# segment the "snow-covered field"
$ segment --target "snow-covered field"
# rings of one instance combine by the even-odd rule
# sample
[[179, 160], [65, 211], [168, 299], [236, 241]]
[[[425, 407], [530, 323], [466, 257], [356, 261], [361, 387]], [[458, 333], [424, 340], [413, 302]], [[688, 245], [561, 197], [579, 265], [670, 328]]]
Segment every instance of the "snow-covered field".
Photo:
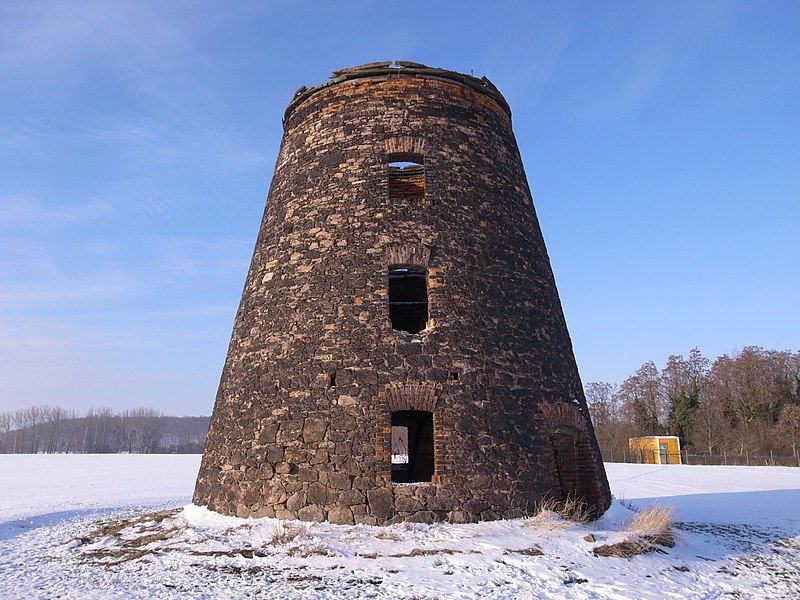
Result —
[[[606, 464], [616, 502], [601, 520], [585, 525], [564, 522], [556, 517], [460, 525], [401, 524], [389, 527], [345, 526], [228, 518], [188, 505], [200, 456], [104, 455], [0, 455], [0, 598], [325, 598], [800, 598], [800, 469], [757, 467], [662, 466]], [[630, 558], [598, 557], [592, 549], [631, 537], [625, 529], [635, 510], [655, 502], [675, 507], [677, 545]]]

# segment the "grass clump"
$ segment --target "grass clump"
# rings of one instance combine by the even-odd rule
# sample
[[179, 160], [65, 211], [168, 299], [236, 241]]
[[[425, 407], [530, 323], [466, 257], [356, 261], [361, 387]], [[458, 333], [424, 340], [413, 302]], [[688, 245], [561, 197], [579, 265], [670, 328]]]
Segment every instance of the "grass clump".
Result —
[[269, 541], [270, 545], [285, 545], [306, 534], [306, 529], [279, 522], [277, 523]]
[[674, 512], [673, 508], [665, 505], [653, 504], [638, 511], [627, 525], [626, 530], [630, 533], [650, 543], [670, 547], [675, 546], [675, 539], [672, 527]]
[[556, 531], [565, 529], [570, 526], [570, 522], [583, 524], [592, 520], [593, 512], [583, 500], [571, 498], [566, 500], [547, 499], [539, 504], [534, 515], [525, 521], [524, 526], [541, 531]]
[[639, 510], [627, 524], [625, 530], [627, 537], [623, 541], [612, 544], [607, 544], [595, 547], [592, 552], [597, 556], [628, 558], [636, 555], [654, 552], [665, 552], [658, 546], [671, 547], [675, 546], [675, 538], [672, 527], [674, 511], [671, 507], [655, 504]]

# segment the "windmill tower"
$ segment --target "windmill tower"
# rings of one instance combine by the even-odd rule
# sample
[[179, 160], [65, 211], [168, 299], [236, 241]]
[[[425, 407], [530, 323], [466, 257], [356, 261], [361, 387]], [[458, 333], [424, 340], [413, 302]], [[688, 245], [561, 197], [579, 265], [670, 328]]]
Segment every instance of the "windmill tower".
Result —
[[327, 83], [298, 91], [285, 112], [283, 137], [260, 230], [235, 323], [195, 491], [194, 502], [229, 515], [375, 524], [405, 520], [466, 522], [527, 515], [544, 498], [580, 497], [598, 516], [610, 505], [610, 494], [549, 261], [511, 125], [510, 110], [502, 95], [488, 80], [408, 62], [379, 62], [337, 71]]

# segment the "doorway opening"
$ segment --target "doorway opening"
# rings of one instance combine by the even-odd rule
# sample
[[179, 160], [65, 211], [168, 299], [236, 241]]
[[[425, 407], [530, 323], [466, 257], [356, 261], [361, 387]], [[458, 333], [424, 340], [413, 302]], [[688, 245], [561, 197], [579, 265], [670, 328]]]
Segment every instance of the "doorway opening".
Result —
[[391, 479], [393, 483], [431, 482], [434, 471], [434, 453], [433, 414], [429, 412], [412, 410], [391, 412], [391, 428], [392, 460]]
[[560, 431], [552, 435], [553, 448], [563, 500], [574, 500], [583, 499], [578, 466], [578, 450], [575, 435], [570, 432]]

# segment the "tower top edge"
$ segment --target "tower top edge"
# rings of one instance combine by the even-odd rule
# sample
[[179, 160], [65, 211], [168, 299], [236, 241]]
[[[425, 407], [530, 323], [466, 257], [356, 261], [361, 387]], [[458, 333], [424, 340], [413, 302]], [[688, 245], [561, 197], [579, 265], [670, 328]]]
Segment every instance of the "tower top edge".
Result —
[[492, 82], [485, 76], [480, 78], [450, 70], [429, 66], [419, 63], [407, 61], [378, 61], [344, 68], [333, 71], [328, 81], [311, 87], [302, 86], [295, 92], [284, 113], [284, 124], [297, 107], [310, 97], [320, 91], [344, 82], [359, 79], [388, 76], [399, 77], [427, 77], [448, 80], [470, 88], [491, 98], [511, 118], [511, 111], [509, 105], [502, 94]]

